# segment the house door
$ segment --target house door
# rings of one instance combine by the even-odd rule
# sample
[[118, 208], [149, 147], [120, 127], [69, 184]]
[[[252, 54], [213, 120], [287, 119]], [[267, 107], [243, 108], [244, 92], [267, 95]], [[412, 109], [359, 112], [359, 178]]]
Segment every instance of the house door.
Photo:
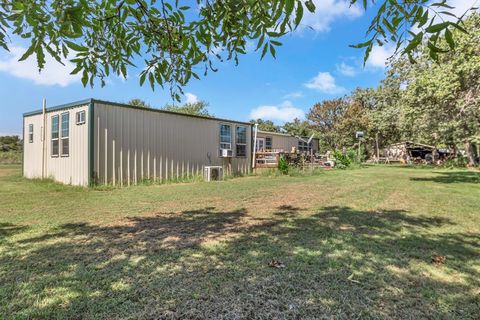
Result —
[[265, 149], [265, 138], [257, 138], [256, 141], [256, 151], [264, 151]]

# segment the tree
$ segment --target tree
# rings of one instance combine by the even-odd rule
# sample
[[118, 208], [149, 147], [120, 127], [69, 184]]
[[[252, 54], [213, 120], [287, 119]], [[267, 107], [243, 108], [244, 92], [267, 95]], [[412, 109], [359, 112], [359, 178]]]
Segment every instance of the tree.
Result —
[[0, 136], [0, 151], [20, 151], [22, 148], [22, 141], [21, 141], [19, 136], [15, 135], [11, 135], [13, 136]]
[[342, 146], [340, 144], [339, 133], [337, 127], [340, 119], [343, 115], [347, 106], [346, 100], [343, 98], [338, 98], [340, 99], [327, 100], [317, 103], [311, 108], [307, 116], [307, 118], [317, 132], [319, 132], [321, 142], [326, 149], [337, 149]]
[[250, 120], [250, 123], [255, 124], [255, 123], [258, 124], [258, 130], [270, 132], [281, 132], [281, 127], [276, 125], [270, 120], [265, 120], [258, 118], [260, 119], [253, 120], [255, 119]]
[[309, 137], [313, 133], [314, 133], [310, 125], [307, 121], [301, 121], [300, 119], [296, 118], [291, 122], [287, 122], [283, 125], [283, 129], [288, 133], [294, 136], [305, 137]]
[[[137, 67], [141, 70], [139, 80], [141, 86], [147, 80], [151, 86], [169, 84], [172, 96], [180, 101], [182, 89], [192, 78], [200, 78], [197, 70], [216, 71], [215, 65], [216, 61], [233, 60], [238, 63], [240, 55], [245, 54], [247, 41], [253, 42], [263, 58], [267, 53], [275, 57], [281, 38], [293, 31], [300, 25], [305, 11], [315, 12], [316, 8], [313, 0], [264, 0], [260, 1], [242, 0], [197, 0], [193, 7], [173, 0], [94, 0], [3, 0], [0, 5], [0, 46], [8, 50], [8, 40], [11, 35], [30, 41], [30, 45], [20, 60], [24, 60], [32, 55], [36, 56], [38, 69], [44, 69], [47, 54], [61, 62], [69, 60], [76, 65], [72, 73], [81, 75], [83, 85], [94, 85], [95, 79], [99, 79], [102, 85], [111, 73], [127, 77], [127, 67]], [[443, 36], [448, 40], [450, 50], [455, 47], [455, 34], [451, 30], [462, 29], [462, 16], [451, 22], [443, 21], [442, 16], [452, 15], [453, 8], [447, 5], [445, 0], [414, 0], [410, 1], [390, 0], [375, 6], [375, 0], [350, 0], [351, 5], [377, 10], [367, 33], [367, 40], [353, 47], [365, 49], [366, 59], [374, 46], [389, 43], [411, 57], [413, 52], [424, 39], [429, 43], [430, 58], [437, 60], [440, 51], [437, 44]]]
[[[463, 145], [468, 157], [469, 165], [476, 165], [475, 145], [480, 135], [480, 46], [480, 15], [474, 14], [464, 23], [468, 33], [454, 31], [454, 35], [457, 42], [455, 52], [445, 54], [440, 57], [439, 64], [431, 62], [428, 58], [428, 44], [424, 44], [418, 54], [418, 63], [408, 66], [408, 82], [403, 97], [405, 123], [411, 131], [412, 135], [431, 143], [448, 145], [456, 149], [458, 145]], [[447, 48], [450, 43], [446, 40], [438, 43], [441, 48]]]
[[208, 103], [204, 101], [197, 101], [199, 102], [190, 103], [186, 103], [182, 106], [168, 105], [163, 108], [163, 110], [194, 115], [208, 117], [213, 117], [215, 116], [208, 112]]
[[127, 104], [138, 107], [147, 108], [154, 108], [151, 105], [144, 101], [140, 99], [136, 98], [129, 100]]

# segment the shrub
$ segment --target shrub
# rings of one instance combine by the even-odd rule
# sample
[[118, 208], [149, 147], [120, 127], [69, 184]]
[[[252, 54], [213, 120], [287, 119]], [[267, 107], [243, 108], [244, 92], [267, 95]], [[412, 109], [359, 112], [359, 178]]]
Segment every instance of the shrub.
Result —
[[467, 167], [467, 158], [462, 156], [458, 156], [458, 157], [451, 159], [446, 160], [443, 164], [443, 167], [448, 168], [463, 168]]
[[288, 174], [290, 167], [287, 161], [284, 156], [281, 156], [278, 162], [278, 169], [281, 173], [285, 175]]
[[335, 151], [334, 155], [335, 161], [335, 167], [339, 169], [344, 169], [350, 166], [352, 162], [348, 155], [348, 152], [345, 156], [341, 151]]

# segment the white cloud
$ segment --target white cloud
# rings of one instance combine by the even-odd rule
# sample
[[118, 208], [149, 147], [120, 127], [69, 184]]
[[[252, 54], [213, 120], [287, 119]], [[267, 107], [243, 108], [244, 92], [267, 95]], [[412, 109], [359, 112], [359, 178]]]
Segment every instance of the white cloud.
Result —
[[300, 98], [304, 96], [303, 92], [299, 91], [294, 91], [296, 92], [292, 92], [287, 94], [283, 97], [285, 99], [289, 99]]
[[199, 100], [197, 96], [191, 93], [187, 92], [186, 94], [185, 92], [186, 99], [185, 103], [194, 104], [192, 103], [197, 103]]
[[319, 72], [317, 76], [313, 78], [308, 82], [304, 84], [305, 87], [319, 91], [323, 93], [332, 94], [338, 94], [343, 93], [347, 90], [343, 87], [337, 85], [334, 77], [328, 72]]
[[[435, 17], [435, 21], [438, 22], [447, 21], [452, 22], [456, 22], [458, 18], [464, 15], [464, 14], [468, 15], [473, 12], [471, 9], [479, 6], [479, 0], [447, 0], [447, 5], [453, 7], [453, 9], [443, 10], [439, 10], [435, 12], [429, 8], [429, 17], [431, 18]], [[411, 28], [412, 33], [417, 33], [422, 30], [416, 26], [415, 26]], [[442, 11], [448, 12], [454, 15], [454, 16], [447, 14], [442, 13]], [[428, 24], [422, 27], [425, 28], [429, 25]]]
[[[449, 11], [458, 17], [462, 16], [464, 14], [473, 7], [478, 7], [480, 1], [476, 0], [450, 0], [446, 3], [455, 8], [450, 11], [449, 9]], [[448, 15], [442, 15], [443, 20], [453, 21], [456, 19], [455, 18]]]
[[314, 14], [305, 9], [303, 18], [299, 29], [302, 30], [309, 27], [314, 29], [317, 32], [325, 32], [330, 31], [330, 27], [335, 19], [344, 17], [352, 19], [359, 17], [363, 14], [364, 10], [356, 5], [351, 6], [350, 1], [344, 0], [313, 0], [316, 8]]
[[59, 63], [48, 55], [46, 55], [46, 63], [44, 68], [41, 73], [39, 73], [35, 57], [32, 55], [27, 60], [19, 62], [18, 61], [26, 50], [24, 47], [12, 46], [7, 54], [0, 58], [0, 71], [6, 72], [18, 78], [31, 80], [36, 84], [49, 86], [58, 85], [62, 87], [65, 87], [80, 80], [80, 75], [70, 75], [70, 73], [75, 67], [71, 62], [66, 61], [64, 66]]
[[381, 46], [375, 45], [372, 49], [366, 64], [367, 66], [375, 68], [380, 68], [382, 69], [386, 67], [389, 58], [393, 55], [395, 51], [394, 47], [390, 46]]
[[304, 111], [294, 106], [290, 101], [286, 100], [282, 104], [278, 105], [264, 105], [253, 109], [250, 113], [250, 118], [255, 119], [259, 118], [268, 120], [286, 122], [291, 121], [296, 118], [303, 119], [305, 115]]
[[352, 77], [356, 75], [357, 73], [356, 68], [343, 62], [341, 63], [336, 65], [336, 70], [341, 74], [345, 76]]

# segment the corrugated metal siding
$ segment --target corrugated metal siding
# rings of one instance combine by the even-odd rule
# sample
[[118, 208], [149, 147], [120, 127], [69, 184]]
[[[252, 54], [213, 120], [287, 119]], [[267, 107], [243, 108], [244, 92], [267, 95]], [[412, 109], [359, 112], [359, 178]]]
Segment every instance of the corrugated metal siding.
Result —
[[[45, 169], [45, 177], [51, 178], [62, 183], [75, 185], [88, 186], [88, 106], [80, 106], [63, 110], [47, 113], [46, 118]], [[43, 124], [43, 115], [26, 116], [24, 120], [25, 131], [24, 136], [27, 142], [25, 145], [24, 164], [24, 176], [30, 178], [42, 178], [42, 151], [43, 143], [41, 139], [41, 135]], [[51, 117], [57, 115], [60, 117], [65, 112], [69, 113], [69, 157], [51, 157]], [[76, 125], [76, 112], [84, 110], [86, 114], [86, 123], [81, 125]], [[28, 124], [34, 123], [34, 143], [28, 143]]]
[[118, 106], [95, 103], [94, 110], [95, 127], [94, 134], [94, 175], [99, 183], [125, 184], [136, 183], [145, 179], [161, 181], [172, 179], [179, 179], [189, 175], [202, 174], [204, 165], [222, 165], [228, 173], [230, 167], [233, 173], [249, 173], [251, 165], [251, 130], [247, 125], [247, 157], [239, 158], [235, 157], [230, 158], [232, 163], [228, 166], [228, 159], [219, 158], [219, 127], [221, 123], [227, 123], [232, 125], [232, 138], [235, 139], [235, 125], [244, 126], [233, 122], [226, 122], [214, 119], [204, 119], [144, 110], [139, 110]]
[[[257, 138], [261, 138], [272, 137], [272, 149], [277, 150], [283, 150], [283, 152], [291, 152], [293, 146], [298, 150], [298, 141], [299, 141], [297, 137], [289, 136], [283, 134], [279, 134], [263, 132], [257, 132]], [[319, 144], [317, 138], [312, 140], [313, 151], [318, 153], [319, 149]]]
[[[23, 175], [28, 178], [42, 178], [42, 139], [43, 115], [36, 115], [34, 116], [26, 117], [23, 119], [24, 125], [24, 135], [23, 139], [24, 143]], [[29, 143], [29, 125], [33, 123], [33, 143]]]

